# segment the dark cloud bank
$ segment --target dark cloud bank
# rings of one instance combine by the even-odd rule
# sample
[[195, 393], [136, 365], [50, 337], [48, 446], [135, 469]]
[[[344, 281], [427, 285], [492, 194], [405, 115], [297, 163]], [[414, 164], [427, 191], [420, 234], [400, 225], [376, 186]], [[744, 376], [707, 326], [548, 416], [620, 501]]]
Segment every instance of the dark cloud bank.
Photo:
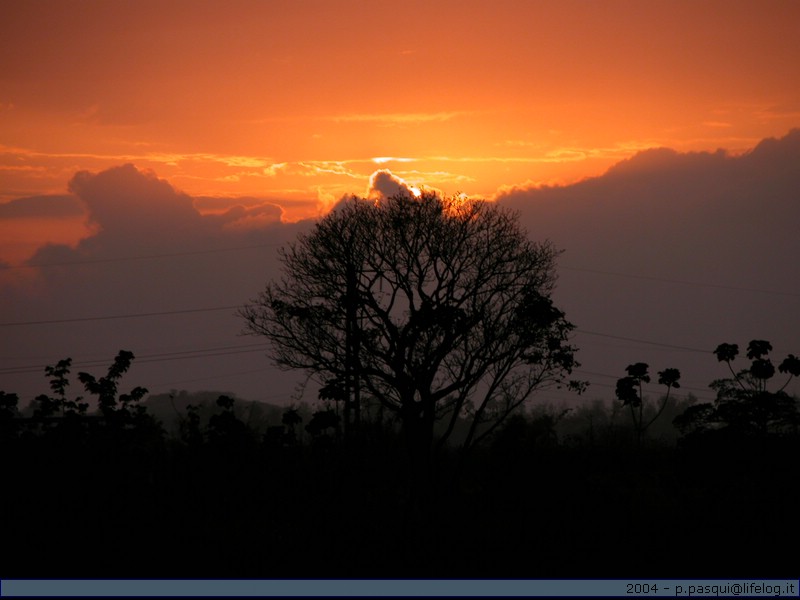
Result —
[[[800, 268], [795, 258], [800, 254], [800, 129], [782, 138], [766, 140], [745, 155], [732, 157], [723, 152], [682, 154], [666, 149], [644, 151], [610, 169], [606, 174], [570, 186], [512, 190], [497, 201], [518, 211], [532, 238], [551, 240], [563, 250], [557, 300], [580, 330], [576, 336], [585, 377], [595, 382], [589, 397], [611, 397], [614, 376], [622, 376], [627, 363], [647, 361], [655, 371], [671, 365], [684, 371], [685, 389], [695, 388], [699, 396], [712, 378], [725, 376], [710, 351], [720, 342], [746, 343], [754, 337], [772, 341], [778, 356], [799, 351]], [[0, 219], [18, 216], [74, 216], [78, 201], [98, 232], [73, 248], [53, 245], [41, 249], [30, 263], [61, 265], [38, 268], [25, 284], [5, 282], [0, 288], [3, 322], [31, 322], [174, 311], [172, 315], [48, 324], [3, 326], [0, 354], [7, 369], [54, 363], [63, 357], [109, 362], [121, 347], [143, 357], [130, 371], [129, 382], [159, 392], [173, 388], [226, 390], [253, 399], [288, 402], [298, 380], [270, 368], [260, 347], [235, 354], [232, 347], [260, 343], [258, 339], [238, 336], [242, 326], [231, 309], [253, 297], [268, 279], [279, 275], [275, 251], [312, 223], [281, 224], [279, 206], [248, 201], [221, 214], [201, 216], [194, 201], [209, 203], [212, 199], [192, 199], [156, 176], [126, 165], [97, 174], [77, 173], [69, 184], [70, 196], [26, 198], [0, 206]], [[30, 397], [47, 389], [43, 373], [6, 373], [0, 387]], [[594, 333], [655, 342], [663, 346], [599, 336]], [[176, 312], [195, 308], [222, 308], [206, 312]], [[102, 374], [103, 366], [85, 369]], [[194, 353], [216, 356], [189, 358]]]
[[48, 195], [21, 198], [0, 204], [0, 220], [22, 218], [48, 217], [53, 218], [76, 217], [84, 215], [84, 209], [79, 199], [72, 195]]
[[[724, 152], [680, 154], [668, 149], [647, 150], [614, 166], [605, 175], [565, 187], [511, 191], [498, 201], [519, 211], [532, 238], [548, 237], [563, 250], [558, 295], [568, 314], [580, 329], [711, 351], [720, 342], [745, 343], [754, 338], [772, 340], [777, 352], [798, 352], [800, 267], [795, 259], [800, 253], [800, 195], [800, 130], [794, 130], [782, 139], [766, 139], [750, 152], [734, 158]], [[617, 375], [632, 361], [641, 360], [655, 367], [676, 366], [686, 373], [699, 388], [724, 374], [710, 354], [670, 351], [663, 347], [636, 344], [579, 333], [585, 369]]]

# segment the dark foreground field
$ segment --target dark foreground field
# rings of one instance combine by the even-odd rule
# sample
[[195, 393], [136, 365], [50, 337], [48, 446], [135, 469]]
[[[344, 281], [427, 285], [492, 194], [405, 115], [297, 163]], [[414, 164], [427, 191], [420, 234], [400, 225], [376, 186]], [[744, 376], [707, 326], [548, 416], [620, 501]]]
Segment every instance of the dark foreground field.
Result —
[[172, 437], [147, 423], [115, 429], [101, 422], [78, 422], [40, 425], [36, 433], [17, 427], [3, 432], [2, 577], [241, 578], [497, 578], [786, 576], [797, 571], [795, 544], [799, 534], [800, 476], [797, 466], [798, 438], [740, 439], [706, 438], [677, 444], [570, 444], [532, 439], [520, 421], [473, 454], [455, 482], [453, 456], [443, 455], [435, 489], [411, 494], [400, 437], [379, 427], [348, 444], [323, 435], [294, 444], [284, 436], [258, 436], [242, 427], [218, 427], [215, 435]]

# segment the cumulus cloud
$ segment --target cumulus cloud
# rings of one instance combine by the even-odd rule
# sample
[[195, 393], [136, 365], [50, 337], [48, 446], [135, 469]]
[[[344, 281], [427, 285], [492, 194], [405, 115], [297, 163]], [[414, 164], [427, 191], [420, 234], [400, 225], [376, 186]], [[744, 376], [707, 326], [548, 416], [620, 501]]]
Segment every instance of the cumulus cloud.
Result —
[[[585, 257], [593, 262], [635, 264], [648, 271], [667, 268], [674, 273], [676, 256], [693, 257], [685, 262], [685, 269], [695, 268], [698, 262], [716, 262], [716, 268], [722, 270], [736, 260], [745, 261], [747, 252], [755, 252], [759, 243], [767, 243], [774, 248], [778, 240], [789, 242], [797, 237], [794, 231], [800, 219], [800, 207], [795, 192], [800, 188], [800, 129], [779, 140], [765, 140], [744, 156], [731, 156], [723, 151], [683, 153], [668, 149], [645, 150], [613, 166], [604, 175], [567, 186], [504, 189], [497, 197], [498, 202], [520, 210], [534, 236], [553, 238], [572, 255], [576, 248], [587, 249]], [[652, 259], [652, 267], [644, 263]]]
[[268, 203], [265, 203], [254, 206], [246, 207], [241, 205], [237, 205], [229, 209], [217, 217], [226, 229], [258, 229], [273, 224], [280, 223], [283, 212], [282, 208], [277, 205]]
[[0, 219], [33, 218], [41, 217], [46, 218], [64, 218], [77, 217], [85, 214], [85, 208], [75, 196], [69, 195], [44, 195], [14, 199], [0, 205]]
[[[102, 254], [112, 248], [123, 249], [134, 243], [148, 247], [167, 247], [199, 244], [209, 237], [219, 236], [230, 230], [256, 229], [280, 222], [283, 210], [276, 204], [255, 198], [194, 198], [174, 188], [168, 181], [158, 178], [154, 172], [138, 170], [133, 164], [126, 164], [96, 173], [82, 171], [75, 174], [67, 186], [72, 195], [46, 196], [21, 198], [0, 206], [0, 218], [42, 217], [49, 218], [84, 216], [95, 233], [79, 243], [76, 249], [51, 245], [41, 248], [33, 260], [34, 264], [46, 262], [53, 258], [64, 259], [64, 253], [76, 252], [80, 256]], [[198, 207], [219, 211], [214, 214], [201, 214]]]
[[94, 174], [86, 171], [77, 172], [69, 183], [68, 189], [85, 203], [89, 212], [89, 219], [108, 235], [120, 236], [145, 232], [161, 234], [194, 226], [202, 219], [189, 196], [174, 189], [167, 181], [160, 179], [152, 172], [139, 170], [131, 163]]
[[[6, 321], [46, 323], [8, 327], [0, 340], [0, 354], [9, 357], [9, 366], [55, 363], [69, 355], [78, 364], [84, 360], [112, 359], [120, 348], [129, 349], [139, 356], [213, 348], [234, 348], [249, 344], [252, 350], [255, 341], [240, 339], [242, 324], [234, 309], [255, 296], [277, 272], [277, 250], [310, 226], [310, 222], [281, 223], [281, 208], [273, 203], [253, 198], [233, 199], [197, 199], [210, 214], [200, 213], [193, 198], [174, 188], [168, 181], [128, 164], [97, 173], [78, 172], [68, 184], [72, 195], [62, 201], [81, 210], [94, 227], [90, 235], [73, 246], [47, 243], [25, 265], [0, 272], [0, 305]], [[232, 391], [259, 398], [259, 390], [270, 389], [288, 399], [296, 382], [271, 371], [262, 347], [250, 352], [177, 362], [161, 360], [135, 365], [130, 379], [156, 392], [168, 390], [176, 382], [199, 380], [199, 388], [236, 383]], [[4, 382], [12, 390], [30, 398], [43, 391], [41, 370], [7, 377]], [[22, 200], [6, 210], [12, 213], [46, 216], [48, 207], [57, 213], [65, 209], [56, 201], [33, 201], [27, 206]], [[164, 312], [169, 315], [106, 320], [102, 316], [153, 314]], [[216, 374], [247, 372], [232, 379], [213, 380]], [[46, 324], [63, 318], [64, 324]]]
[[[798, 191], [800, 186], [800, 129], [782, 138], [765, 140], [746, 154], [735, 156], [722, 151], [683, 153], [668, 149], [645, 150], [611, 168], [602, 176], [565, 186], [509, 188], [498, 194], [498, 203], [518, 211], [532, 239], [548, 239], [565, 252], [559, 259], [560, 282], [555, 294], [569, 316], [581, 329], [709, 350], [725, 340], [742, 344], [754, 338], [770, 339], [784, 353], [796, 351], [796, 305], [800, 292], [800, 267], [794, 257], [800, 255]], [[597, 365], [591, 370], [620, 375], [627, 364], [638, 361], [667, 366], [667, 361], [695, 376], [701, 394], [715, 366], [699, 356], [628, 343], [628, 348], [612, 348], [613, 340], [578, 334], [577, 342], [582, 348], [582, 363]]]
[[266, 199], [242, 196], [233, 198], [227, 197], [214, 197], [200, 196], [192, 198], [194, 207], [202, 213], [204, 221], [215, 223], [224, 227], [246, 227], [250, 225], [237, 224], [237, 220], [245, 220], [251, 223], [255, 219], [264, 224], [278, 223], [283, 220], [284, 210], [278, 203]]
[[246, 207], [255, 206], [263, 203], [265, 199], [243, 196], [233, 198], [225, 196], [192, 196], [193, 206], [200, 212], [204, 214], [218, 214], [224, 212], [233, 206], [238, 205]]
[[401, 178], [393, 174], [390, 170], [383, 169], [374, 172], [370, 177], [367, 193], [368, 198], [377, 200], [389, 198], [396, 195], [402, 194], [412, 196], [419, 196], [419, 190], [409, 184]]
[[[68, 186], [71, 196], [20, 199], [5, 210], [12, 215], [35, 215], [42, 217], [80, 212], [90, 226], [89, 234], [73, 246], [49, 243], [40, 247], [27, 263], [32, 266], [51, 265], [67, 265], [73, 263], [103, 264], [124, 257], [201, 252], [227, 247], [237, 247], [252, 243], [251, 236], [268, 231], [275, 232], [275, 226], [281, 224], [282, 210], [277, 204], [254, 198], [192, 198], [152, 172], [139, 170], [131, 163], [96, 173], [83, 171], [75, 174]], [[173, 274], [176, 280], [202, 276], [191, 269]], [[41, 278], [59, 277], [57, 270], [48, 269], [41, 272]], [[128, 272], [130, 283], [148, 287], [144, 281], [139, 281]], [[201, 214], [196, 205], [212, 210], [211, 214]]]

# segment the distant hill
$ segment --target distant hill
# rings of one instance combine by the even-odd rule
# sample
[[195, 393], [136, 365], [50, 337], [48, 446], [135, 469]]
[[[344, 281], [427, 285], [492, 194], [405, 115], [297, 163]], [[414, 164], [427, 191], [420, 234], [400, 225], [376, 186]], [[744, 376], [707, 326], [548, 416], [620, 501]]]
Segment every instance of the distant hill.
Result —
[[[280, 425], [282, 417], [287, 408], [263, 402], [242, 399], [228, 392], [213, 391], [189, 392], [182, 390], [173, 394], [166, 393], [149, 395], [142, 403], [155, 418], [160, 421], [168, 433], [177, 433], [180, 419], [186, 418], [188, 405], [198, 406], [202, 426], [206, 425], [211, 415], [222, 412], [216, 403], [217, 398], [223, 394], [234, 399], [234, 411], [237, 417], [243, 421], [256, 431], [263, 432], [270, 426]], [[311, 410], [304, 405], [299, 407], [305, 423], [310, 418]]]

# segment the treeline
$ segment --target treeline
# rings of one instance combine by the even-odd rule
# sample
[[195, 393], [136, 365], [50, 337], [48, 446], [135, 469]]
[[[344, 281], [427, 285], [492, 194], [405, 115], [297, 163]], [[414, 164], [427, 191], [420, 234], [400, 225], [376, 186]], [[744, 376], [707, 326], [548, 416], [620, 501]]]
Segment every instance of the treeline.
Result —
[[[2, 529], [7, 549], [0, 577], [308, 578], [313, 577], [497, 577], [786, 576], [795, 566], [795, 555], [777, 541], [798, 535], [796, 508], [800, 503], [800, 478], [796, 466], [800, 440], [797, 430], [797, 399], [776, 391], [765, 397], [769, 368], [760, 362], [752, 374], [753, 361], [764, 361], [764, 346], [757, 346], [746, 374], [732, 369], [734, 387], [719, 384], [718, 402], [704, 406], [685, 396], [642, 402], [641, 416], [631, 412], [631, 394], [607, 404], [597, 401], [570, 410], [541, 408], [511, 417], [463, 462], [461, 455], [445, 448], [439, 462], [435, 488], [424, 498], [415, 497], [402, 429], [376, 409], [364, 411], [359, 428], [343, 435], [335, 406], [308, 411], [294, 406], [258, 419], [227, 395], [217, 396], [213, 412], [197, 403], [181, 407], [170, 431], [148, 411], [144, 387], [123, 392], [122, 379], [134, 356], [122, 351], [102, 378], [79, 372], [78, 379], [93, 400], [69, 395], [70, 360], [47, 369], [51, 391], [36, 398], [31, 411], [22, 417], [15, 394], [0, 393], [0, 426], [4, 479]], [[733, 348], [725, 347], [720, 361], [734, 361]], [[660, 412], [644, 435], [638, 430]], [[674, 437], [673, 420], [684, 434]], [[739, 410], [728, 406], [738, 396]], [[772, 404], [755, 406], [766, 397]]]

